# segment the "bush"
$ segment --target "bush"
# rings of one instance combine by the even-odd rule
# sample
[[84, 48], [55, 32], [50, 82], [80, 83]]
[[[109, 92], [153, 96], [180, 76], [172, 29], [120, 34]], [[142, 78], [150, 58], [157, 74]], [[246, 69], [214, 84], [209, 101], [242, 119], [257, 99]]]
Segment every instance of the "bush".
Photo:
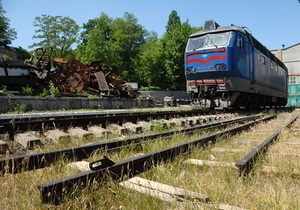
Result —
[[157, 91], [161, 90], [159, 87], [155, 86], [151, 86], [145, 87], [143, 86], [139, 89], [142, 91]]
[[56, 88], [52, 81], [50, 81], [49, 84], [49, 90], [50, 94], [52, 97], [56, 97], [60, 96], [60, 92], [57, 87]]
[[34, 89], [31, 87], [22, 87], [21, 93], [24, 95], [26, 95], [31, 96], [33, 93]]

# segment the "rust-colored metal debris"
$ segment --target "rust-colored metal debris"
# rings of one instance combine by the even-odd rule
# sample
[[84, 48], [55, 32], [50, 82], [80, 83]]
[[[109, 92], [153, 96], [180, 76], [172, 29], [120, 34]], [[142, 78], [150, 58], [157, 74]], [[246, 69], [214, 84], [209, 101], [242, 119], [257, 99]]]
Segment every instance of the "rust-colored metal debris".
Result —
[[[125, 80], [112, 73], [112, 68], [106, 64], [99, 61], [93, 61], [90, 65], [86, 65], [74, 58], [69, 61], [62, 58], [52, 58], [53, 50], [52, 48], [38, 48], [32, 55], [28, 63], [18, 63], [17, 66], [12, 63], [7, 62], [0, 62], [0, 80], [1, 84], [10, 86], [11, 87], [15, 87], [19, 84], [30, 86], [37, 90], [43, 90], [51, 80], [63, 95], [70, 95], [75, 93], [84, 91], [99, 96], [114, 96], [128, 98], [137, 98], [138, 92], [131, 87]], [[26, 82], [18, 83], [21, 77], [24, 81], [24, 77], [26, 77], [28, 81]], [[11, 75], [9, 73], [14, 71], [19, 73]], [[7, 78], [9, 78], [9, 82], [7, 82]]]

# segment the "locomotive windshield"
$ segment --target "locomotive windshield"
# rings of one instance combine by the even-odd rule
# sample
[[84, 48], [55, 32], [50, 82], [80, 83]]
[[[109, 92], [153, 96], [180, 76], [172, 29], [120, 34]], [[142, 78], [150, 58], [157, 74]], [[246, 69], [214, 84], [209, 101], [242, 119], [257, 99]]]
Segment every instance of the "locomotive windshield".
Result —
[[230, 32], [223, 32], [225, 33], [221, 33], [207, 34], [203, 36], [197, 37], [193, 37], [188, 40], [186, 51], [194, 51], [200, 49], [210, 48], [215, 47], [222, 47], [226, 46], [229, 42]]

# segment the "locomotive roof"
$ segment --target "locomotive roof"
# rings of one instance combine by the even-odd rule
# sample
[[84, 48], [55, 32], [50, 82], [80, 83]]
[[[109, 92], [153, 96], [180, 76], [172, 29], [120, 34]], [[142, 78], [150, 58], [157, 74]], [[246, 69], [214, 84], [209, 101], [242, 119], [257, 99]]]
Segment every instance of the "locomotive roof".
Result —
[[188, 37], [194, 37], [198, 36], [212, 33], [216, 33], [230, 31], [239, 31], [245, 34], [246, 33], [244, 29], [240, 27], [232, 25], [233, 26], [220, 26], [216, 29], [204, 29], [195, 33], [192, 34]]
[[248, 39], [252, 46], [253, 46], [268, 57], [275, 62], [285, 70], [288, 71], [286, 67], [282, 61], [281, 61], [274, 55], [264, 46], [247, 31], [242, 28], [244, 27], [234, 26], [236, 25], [226, 26], [221, 26], [218, 24], [213, 20], [206, 20], [204, 24], [204, 29], [190, 35], [189, 38], [195, 37], [207, 34], [223, 32], [232, 31], [238, 31], [244, 34], [248, 37]]

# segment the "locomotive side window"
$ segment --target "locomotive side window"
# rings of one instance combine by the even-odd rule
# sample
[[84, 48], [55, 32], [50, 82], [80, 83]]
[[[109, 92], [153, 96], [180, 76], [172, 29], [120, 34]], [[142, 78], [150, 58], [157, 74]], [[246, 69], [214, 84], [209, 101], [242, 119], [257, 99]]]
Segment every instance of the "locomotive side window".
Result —
[[244, 38], [240, 33], [237, 40], [237, 47], [240, 47], [238, 48], [244, 49]]
[[261, 61], [261, 57], [260, 53], [257, 53], [257, 60], [260, 61]]
[[265, 58], [266, 57], [262, 56], [262, 63], [265, 64]]
[[270, 68], [273, 69], [274, 69], [274, 65], [273, 62], [270, 62]]

